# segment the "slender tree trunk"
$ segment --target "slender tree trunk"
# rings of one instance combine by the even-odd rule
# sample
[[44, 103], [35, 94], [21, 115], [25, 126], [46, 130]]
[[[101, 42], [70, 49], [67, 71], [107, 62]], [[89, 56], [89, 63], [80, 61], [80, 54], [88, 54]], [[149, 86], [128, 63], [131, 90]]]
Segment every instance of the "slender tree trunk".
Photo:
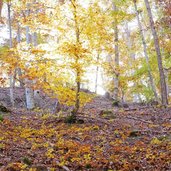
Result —
[[[35, 103], [34, 105], [36, 106], [40, 106], [40, 90], [36, 89], [37, 90], [33, 90]], [[38, 45], [37, 38], [37, 34], [38, 33], [34, 32], [31, 37], [33, 46], [36, 47]], [[58, 99], [57, 98], [56, 104], [56, 108], [57, 106], [59, 111], [60, 110], [59, 105], [60, 105]], [[36, 84], [36, 80], [31, 81], [35, 84]], [[37, 67], [36, 67], [37, 69], [39, 68]]]
[[167, 98], [169, 98], [169, 70], [168, 69], [164, 69], [165, 76], [166, 84], [167, 94]]
[[0, 0], [0, 16], [1, 18], [1, 13], [3, 4], [3, 0]]
[[148, 13], [150, 25], [154, 41], [154, 43], [156, 51], [158, 63], [159, 72], [160, 76], [160, 83], [162, 104], [166, 106], [168, 105], [167, 91], [166, 86], [165, 77], [163, 69], [162, 59], [160, 49], [158, 37], [155, 27], [153, 18], [152, 13], [149, 2], [148, 0], [144, 0], [145, 2], [146, 8]]
[[[126, 39], [127, 45], [129, 52], [130, 58], [129, 63], [130, 67], [131, 65], [132, 67], [135, 60], [135, 53], [131, 52], [133, 51], [133, 43], [131, 39], [131, 34], [129, 29], [128, 22], [126, 22]], [[134, 70], [131, 70], [131, 74], [134, 74]], [[134, 82], [133, 87], [137, 85], [137, 83], [135, 83]], [[132, 95], [138, 96], [138, 94], [136, 93]], [[124, 90], [121, 91], [124, 92]]]
[[125, 103], [125, 92], [121, 87], [121, 102], [124, 103]]
[[[20, 87], [24, 88], [22, 87], [24, 87], [24, 83], [22, 79], [21, 80], [22, 74], [21, 68], [17, 68], [17, 73], [19, 78], [17, 79], [19, 79]], [[21, 31], [19, 23], [18, 22], [17, 33], [17, 42], [20, 43], [21, 41]]]
[[[135, 60], [135, 53], [132, 52], [133, 44], [131, 40], [131, 34], [128, 26], [128, 22], [126, 22], [126, 29], [127, 41], [127, 45], [129, 49], [130, 56], [133, 61]], [[129, 64], [132, 65], [132, 64], [133, 63]]]
[[17, 68], [15, 68], [13, 75], [13, 87], [15, 87], [16, 81], [17, 72]]
[[4, 23], [2, 19], [2, 10], [3, 4], [3, 0], [0, 0], [0, 23], [4, 24], [2, 23]]
[[77, 86], [76, 93], [76, 97], [75, 110], [75, 116], [77, 114], [80, 107], [80, 73], [81, 72], [77, 71], [77, 77], [76, 75], [77, 80], [77, 84], [76, 82]]
[[[7, 3], [8, 15], [8, 20], [9, 34], [9, 46], [11, 49], [13, 45], [12, 42], [12, 33], [11, 18], [11, 4], [9, 3]], [[10, 78], [10, 99], [12, 107], [14, 107], [14, 92], [13, 87], [14, 89], [13, 85], [14, 79], [13, 73], [14, 75], [13, 71], [11, 71], [10, 76], [9, 80]]]
[[17, 42], [20, 43], [21, 41], [21, 31], [19, 23], [18, 22], [17, 29]]
[[[27, 109], [31, 110], [32, 109], [35, 107], [34, 96], [34, 91], [31, 87], [33, 81], [28, 79], [26, 79], [26, 86], [25, 90], [26, 98], [26, 105]], [[31, 37], [29, 27], [30, 26], [26, 26], [26, 40], [27, 44], [30, 44], [31, 42]], [[26, 15], [28, 16], [30, 13], [30, 6], [31, 5], [27, 4], [27, 8]]]
[[[97, 93], [98, 79], [99, 70], [99, 66], [97, 66], [96, 69], [96, 73], [95, 86], [95, 93]], [[99, 60], [99, 53], [97, 56], [97, 63]]]
[[146, 61], [146, 62], [148, 69], [148, 74], [150, 82], [151, 87], [154, 94], [155, 100], [158, 101], [159, 101], [157, 94], [156, 88], [152, 74], [150, 65], [149, 61], [149, 57], [147, 51], [147, 46], [146, 44], [144, 35], [140, 19], [137, 7], [136, 0], [132, 0], [134, 1], [134, 5], [137, 19], [140, 33], [142, 41], [144, 54]]
[[37, 39], [37, 33], [35, 31], [32, 36], [32, 43], [35, 48], [38, 44]]
[[9, 46], [11, 49], [13, 45], [12, 44], [12, 32], [11, 19], [11, 4], [9, 3], [7, 3], [8, 15], [8, 19], [9, 33], [9, 40], [10, 38], [9, 42]]
[[21, 68], [19, 68], [18, 67], [17, 72], [19, 79], [19, 83], [21, 88], [24, 88], [24, 83], [22, 78], [21, 80], [21, 78], [23, 74]]
[[[79, 66], [76, 70], [76, 94], [75, 103], [75, 107], [72, 113], [73, 113], [73, 115], [75, 118], [77, 114], [80, 107], [80, 91], [81, 81], [80, 76], [81, 78]], [[81, 43], [80, 42], [80, 32], [77, 19], [77, 11], [75, 3], [75, 0], [74, 0], [72, 1], [71, 1], [74, 11], [73, 10], [74, 17], [75, 27], [76, 43], [77, 44]], [[79, 56], [76, 56], [75, 64], [76, 63], [78, 66], [79, 62]]]
[[[115, 19], [114, 24], [114, 28], [115, 44], [115, 60], [114, 58], [116, 72], [114, 78], [113, 77], [114, 83], [114, 91], [113, 96], [114, 100], [118, 101], [119, 91], [119, 75], [118, 71], [119, 65], [119, 53], [118, 38], [118, 26], [117, 19]], [[113, 7], [113, 11], [117, 11], [117, 9], [113, 1], [112, 5]]]

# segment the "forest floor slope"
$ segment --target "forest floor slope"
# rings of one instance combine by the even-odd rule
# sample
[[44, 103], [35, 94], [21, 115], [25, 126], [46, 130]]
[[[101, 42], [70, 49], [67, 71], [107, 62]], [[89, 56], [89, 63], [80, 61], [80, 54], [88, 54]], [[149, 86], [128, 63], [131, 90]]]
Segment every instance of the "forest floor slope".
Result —
[[152, 107], [130, 105], [128, 109], [112, 107], [112, 102], [104, 97], [99, 96], [95, 98], [80, 111], [77, 118], [84, 121], [80, 124], [71, 124], [65, 123], [65, 119], [61, 112], [60, 115], [41, 113], [35, 111], [31, 112], [21, 109], [14, 109], [11, 113], [3, 114], [0, 124], [0, 171], [12, 170], [14, 171], [23, 170], [60, 170], [73, 171], [82, 170], [103, 171], [119, 170], [128, 171], [137, 170], [160, 171], [171, 170], [171, 109]]

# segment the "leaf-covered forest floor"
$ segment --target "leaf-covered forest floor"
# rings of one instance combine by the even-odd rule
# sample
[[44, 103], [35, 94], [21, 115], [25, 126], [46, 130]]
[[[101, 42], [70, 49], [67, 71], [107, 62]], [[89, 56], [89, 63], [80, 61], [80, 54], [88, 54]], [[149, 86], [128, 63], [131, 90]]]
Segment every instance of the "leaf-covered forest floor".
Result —
[[171, 171], [171, 108], [166, 109], [155, 106], [150, 107], [145, 106], [131, 105], [127, 108], [120, 108], [112, 107], [112, 102], [105, 98], [98, 96], [81, 111], [78, 116], [78, 120], [83, 122], [73, 124], [65, 123], [65, 120], [62, 114], [60, 115], [41, 113], [35, 111], [31, 112], [20, 109], [14, 109], [10, 114], [4, 114], [4, 118], [0, 118], [0, 170], [3, 171], [9, 170], [13, 171], [26, 170], [34, 170], [41, 171], [52, 170], [56, 171], [60, 170], [73, 171], [85, 170], [100, 171], [112, 171], [116, 170], [125, 171], [132, 171], [136, 170], [145, 171]]

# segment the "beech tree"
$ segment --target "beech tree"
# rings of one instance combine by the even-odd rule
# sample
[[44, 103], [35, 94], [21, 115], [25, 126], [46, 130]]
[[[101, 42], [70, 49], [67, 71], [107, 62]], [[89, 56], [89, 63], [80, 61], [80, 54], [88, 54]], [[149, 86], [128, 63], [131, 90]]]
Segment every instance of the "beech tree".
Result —
[[67, 55], [68, 61], [68, 67], [74, 71], [75, 75], [75, 81], [76, 85], [75, 92], [75, 101], [74, 108], [72, 112], [73, 116], [75, 117], [80, 107], [80, 88], [82, 80], [83, 75], [85, 72], [85, 68], [87, 64], [88, 66], [88, 62], [90, 62], [91, 58], [88, 57], [89, 52], [88, 49], [84, 48], [82, 43], [85, 37], [84, 38], [83, 30], [81, 33], [81, 29], [84, 29], [84, 25], [83, 21], [87, 19], [85, 19], [85, 15], [83, 12], [82, 15], [78, 15], [78, 13], [80, 10], [84, 10], [80, 5], [77, 0], [72, 0], [71, 2], [70, 0], [69, 6], [68, 6], [72, 16], [72, 20], [69, 20], [68, 22], [71, 27], [69, 28], [72, 29], [73, 29], [75, 39], [70, 39], [70, 41], [68, 42], [64, 42], [61, 44], [60, 51], [61, 52], [65, 55]]
[[147, 51], [147, 46], [146, 44], [144, 35], [141, 22], [140, 20], [139, 13], [137, 7], [136, 0], [133, 0], [136, 14], [137, 19], [140, 33], [142, 41], [143, 46], [144, 54], [146, 61], [146, 62], [148, 69], [148, 73], [150, 81], [151, 87], [153, 91], [155, 98], [156, 101], [158, 101], [158, 97], [154, 81], [151, 71], [151, 67], [149, 61], [149, 57]]
[[160, 76], [160, 84], [161, 88], [160, 86], [161, 94], [162, 104], [166, 106], [168, 105], [167, 92], [166, 84], [165, 79], [165, 77], [163, 69], [162, 59], [160, 49], [159, 42], [155, 27], [153, 18], [152, 13], [149, 2], [148, 0], [144, 0], [145, 2], [146, 7], [148, 14], [149, 18], [150, 26], [152, 33], [154, 41], [155, 48], [157, 56], [158, 63], [158, 67]]
[[[115, 54], [115, 60], [114, 58], [115, 66], [116, 70], [114, 78], [114, 92], [113, 97], [115, 101], [118, 101], [119, 89], [119, 71], [118, 73], [119, 67], [119, 52], [118, 37], [119, 32], [118, 29], [118, 22], [116, 17], [114, 20], [114, 29], [115, 49], [114, 48]], [[117, 8], [114, 2], [112, 4], [113, 11], [116, 13], [117, 13]]]
[[[11, 1], [7, 1], [7, 5], [8, 15], [8, 20], [9, 34], [9, 48], [12, 48], [13, 46], [12, 40], [13, 42], [12, 36], [12, 32], [11, 17]], [[10, 99], [12, 106], [13, 108], [14, 106], [14, 96], [13, 87], [14, 89], [13, 85], [14, 87], [13, 81], [14, 83], [14, 70], [13, 70], [11, 71], [10, 72], [10, 79], [9, 77], [10, 81]]]

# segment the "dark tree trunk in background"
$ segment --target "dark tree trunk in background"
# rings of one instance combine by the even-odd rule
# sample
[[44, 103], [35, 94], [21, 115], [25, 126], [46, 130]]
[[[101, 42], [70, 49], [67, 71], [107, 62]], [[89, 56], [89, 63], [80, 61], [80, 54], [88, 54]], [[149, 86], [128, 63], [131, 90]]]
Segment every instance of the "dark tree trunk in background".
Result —
[[155, 48], [157, 56], [158, 64], [159, 71], [160, 77], [160, 82], [161, 94], [162, 104], [166, 106], [168, 105], [167, 91], [166, 86], [165, 77], [163, 69], [162, 59], [160, 49], [158, 37], [155, 27], [153, 18], [152, 13], [149, 2], [148, 0], [144, 0], [145, 2], [146, 7], [148, 14], [150, 25], [150, 26], [152, 33], [154, 41]]

